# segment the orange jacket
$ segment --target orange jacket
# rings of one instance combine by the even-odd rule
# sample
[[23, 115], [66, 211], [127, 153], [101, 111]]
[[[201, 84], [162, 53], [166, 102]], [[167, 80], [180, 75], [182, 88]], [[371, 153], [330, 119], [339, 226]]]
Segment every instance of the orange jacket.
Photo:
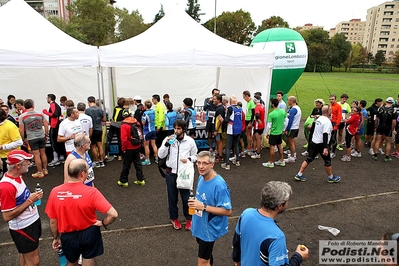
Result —
[[331, 121], [333, 125], [333, 130], [337, 130], [340, 123], [342, 119], [342, 110], [341, 106], [337, 103], [335, 101], [335, 103], [331, 105], [331, 109], [332, 113], [331, 117]]

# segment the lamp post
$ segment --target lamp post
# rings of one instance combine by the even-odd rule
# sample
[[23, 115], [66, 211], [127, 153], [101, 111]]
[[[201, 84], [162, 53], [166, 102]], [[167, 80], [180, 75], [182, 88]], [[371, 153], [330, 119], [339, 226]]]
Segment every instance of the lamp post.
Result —
[[215, 10], [214, 25], [214, 32], [216, 35], [216, 14], [217, 0], [215, 0]]

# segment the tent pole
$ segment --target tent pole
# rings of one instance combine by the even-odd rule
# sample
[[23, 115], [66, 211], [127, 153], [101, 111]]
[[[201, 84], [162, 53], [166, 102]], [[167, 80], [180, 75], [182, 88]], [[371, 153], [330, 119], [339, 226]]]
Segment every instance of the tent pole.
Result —
[[219, 88], [220, 75], [220, 71], [221, 69], [222, 68], [218, 67], [216, 69], [216, 81], [215, 88]]

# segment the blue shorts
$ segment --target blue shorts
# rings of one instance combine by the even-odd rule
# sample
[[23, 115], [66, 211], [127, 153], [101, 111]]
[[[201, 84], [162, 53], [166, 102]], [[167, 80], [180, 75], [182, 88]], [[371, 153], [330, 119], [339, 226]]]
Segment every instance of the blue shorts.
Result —
[[68, 233], [61, 233], [61, 242], [63, 251], [66, 258], [69, 262], [74, 263], [78, 261], [80, 253], [84, 259], [91, 259], [101, 255], [104, 253], [103, 244], [100, 227], [96, 226], [91, 226], [86, 229], [79, 231], [72, 232]]
[[156, 140], [156, 131], [152, 131], [148, 133], [147, 133], [144, 138], [146, 142], [147, 141], [152, 140]]
[[364, 131], [364, 125], [363, 127], [359, 129], [359, 131], [355, 134], [358, 135], [363, 135]]

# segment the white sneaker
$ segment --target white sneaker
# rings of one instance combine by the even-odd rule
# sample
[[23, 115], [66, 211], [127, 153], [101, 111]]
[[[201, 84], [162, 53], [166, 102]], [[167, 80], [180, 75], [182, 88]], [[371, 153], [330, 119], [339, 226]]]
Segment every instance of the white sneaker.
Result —
[[343, 155], [342, 159], [341, 157], [341, 161], [348, 162], [352, 161], [351, 160], [351, 157], [346, 155]]
[[277, 167], [278, 166], [284, 167], [285, 166], [285, 162], [283, 161], [279, 161], [281, 160], [277, 161], [274, 163]]
[[359, 152], [356, 151], [352, 153], [351, 151], [351, 156], [354, 157], [359, 157], [360, 159], [361, 155], [361, 152]]
[[290, 155], [290, 150], [286, 150], [285, 149], [284, 154], [289, 155]]
[[331, 159], [336, 157], [336, 154], [332, 152], [331, 151], [330, 156]]
[[230, 156], [229, 161], [235, 161], [236, 159], [236, 157], [234, 156], [232, 157], [231, 158]]
[[253, 159], [260, 159], [261, 157], [261, 155], [257, 153], [255, 153], [250, 157]]
[[369, 154], [372, 155], [374, 155], [375, 154], [373, 149], [371, 147], [369, 150]]
[[287, 165], [287, 163], [292, 164], [294, 164], [296, 160], [294, 157], [289, 157], [286, 159], [284, 159], [284, 161]]
[[356, 153], [356, 150], [354, 149], [351, 150], [351, 155]]
[[276, 146], [274, 146], [274, 151], [275, 153], [278, 152], [278, 147]]
[[274, 163], [266, 162], [267, 163], [262, 163], [262, 166], [269, 168], [274, 168]]
[[378, 153], [383, 155], [386, 153], [381, 149], [383, 148], [379, 148]]
[[304, 151], [306, 152], [301, 153], [301, 155], [307, 157], [309, 155], [308, 151]]

